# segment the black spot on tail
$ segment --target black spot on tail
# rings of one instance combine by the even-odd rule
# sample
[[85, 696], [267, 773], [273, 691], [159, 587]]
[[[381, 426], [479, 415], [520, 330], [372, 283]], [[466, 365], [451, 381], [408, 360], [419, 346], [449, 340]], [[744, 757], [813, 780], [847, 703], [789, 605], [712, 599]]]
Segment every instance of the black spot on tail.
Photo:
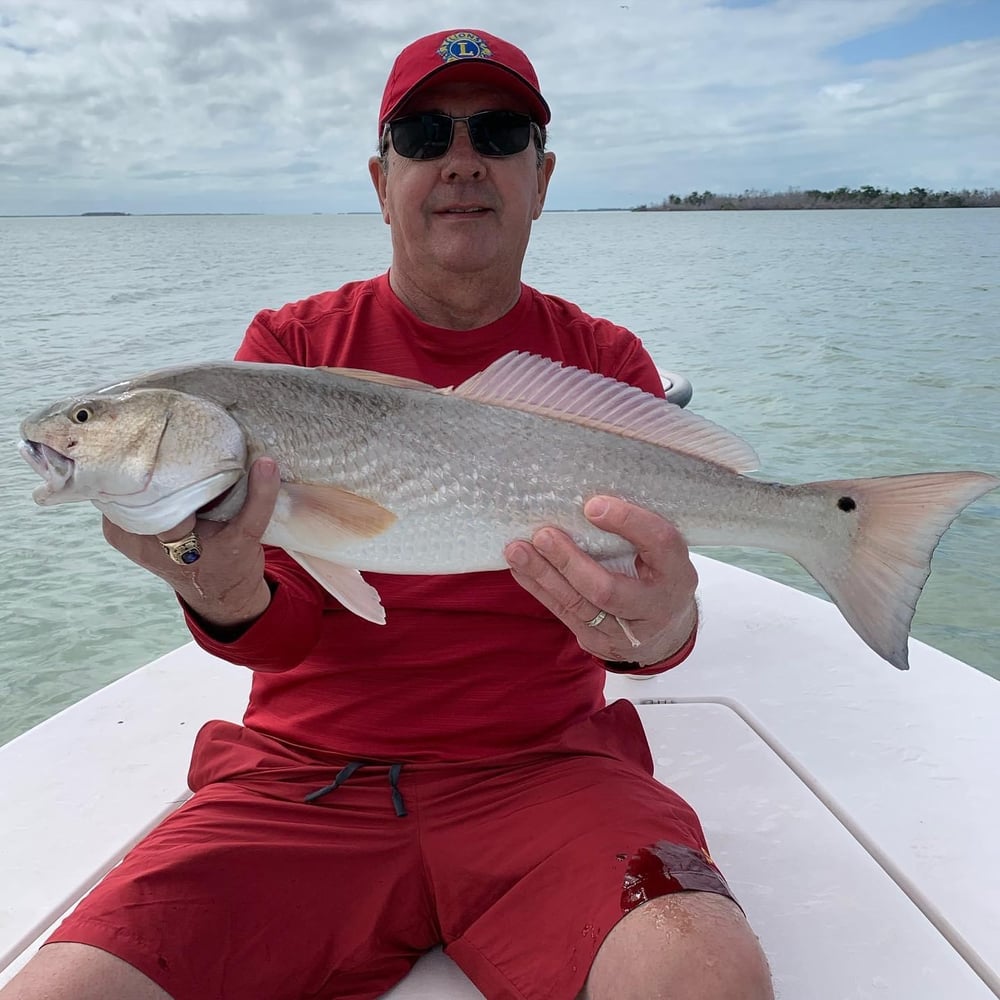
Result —
[[841, 511], [848, 512], [854, 511], [857, 507], [857, 503], [852, 497], [846, 496], [842, 496], [837, 502], [837, 506]]

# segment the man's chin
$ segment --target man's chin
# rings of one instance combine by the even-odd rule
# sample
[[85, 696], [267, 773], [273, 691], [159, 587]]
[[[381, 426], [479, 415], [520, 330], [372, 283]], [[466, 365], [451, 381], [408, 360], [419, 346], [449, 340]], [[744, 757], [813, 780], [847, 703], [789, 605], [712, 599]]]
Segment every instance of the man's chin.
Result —
[[513, 257], [503, 254], [502, 249], [482, 233], [475, 234], [471, 232], [463, 234], [453, 234], [451, 238], [438, 240], [429, 256], [439, 268], [459, 274], [468, 274], [487, 271], [503, 265]]

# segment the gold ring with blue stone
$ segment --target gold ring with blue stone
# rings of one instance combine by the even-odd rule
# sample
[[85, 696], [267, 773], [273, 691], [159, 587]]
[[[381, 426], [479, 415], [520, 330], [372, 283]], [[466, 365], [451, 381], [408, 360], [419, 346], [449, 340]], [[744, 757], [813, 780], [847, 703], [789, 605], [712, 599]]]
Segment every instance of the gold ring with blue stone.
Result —
[[175, 541], [161, 543], [168, 556], [176, 563], [180, 565], [190, 565], [196, 562], [201, 557], [202, 551], [200, 540], [195, 532], [191, 530], [189, 534]]

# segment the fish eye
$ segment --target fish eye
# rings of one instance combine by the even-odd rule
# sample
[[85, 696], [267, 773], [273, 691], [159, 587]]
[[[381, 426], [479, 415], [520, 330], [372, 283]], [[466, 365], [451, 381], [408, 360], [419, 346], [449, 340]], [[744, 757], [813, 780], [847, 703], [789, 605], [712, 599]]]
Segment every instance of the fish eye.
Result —
[[70, 419], [75, 423], [80, 424], [86, 423], [93, 415], [93, 410], [86, 406], [80, 406], [73, 409], [70, 415]]

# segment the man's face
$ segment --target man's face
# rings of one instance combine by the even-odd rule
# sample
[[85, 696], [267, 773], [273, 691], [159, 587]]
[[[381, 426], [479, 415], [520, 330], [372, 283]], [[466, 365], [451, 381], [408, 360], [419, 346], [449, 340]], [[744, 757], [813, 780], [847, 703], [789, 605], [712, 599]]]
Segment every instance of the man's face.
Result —
[[[542, 167], [537, 164], [537, 149], [533, 140], [523, 152], [504, 157], [484, 156], [473, 149], [465, 123], [455, 123], [452, 145], [442, 157], [430, 160], [411, 160], [398, 155], [390, 144], [387, 172], [374, 157], [369, 167], [379, 198], [385, 222], [392, 226], [393, 268], [403, 268], [411, 279], [419, 281], [421, 276], [440, 277], [440, 271], [469, 275], [475, 272], [494, 271], [499, 279], [511, 267], [519, 274], [532, 223], [541, 213], [548, 181], [554, 166], [554, 155], [546, 154]], [[410, 100], [400, 115], [437, 111], [460, 118], [485, 110], [525, 110], [503, 91], [455, 83], [427, 87]]]

